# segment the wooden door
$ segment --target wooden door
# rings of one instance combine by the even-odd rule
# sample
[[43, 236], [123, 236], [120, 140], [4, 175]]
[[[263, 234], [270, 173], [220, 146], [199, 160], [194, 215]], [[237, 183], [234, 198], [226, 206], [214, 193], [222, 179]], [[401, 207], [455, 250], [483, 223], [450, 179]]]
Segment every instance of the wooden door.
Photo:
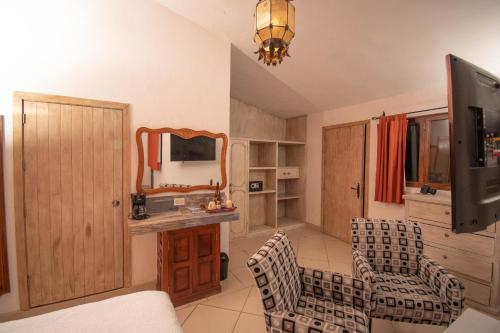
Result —
[[122, 207], [123, 199], [123, 173], [122, 110], [90, 107], [52, 102], [40, 102], [24, 100], [23, 105], [23, 146], [24, 214], [29, 306], [34, 307], [120, 288], [124, 286], [124, 219]]
[[3, 154], [4, 148], [4, 116], [0, 116], [0, 295], [10, 292], [10, 285], [8, 265], [7, 245], [5, 212], [5, 203], [4, 180]]
[[323, 169], [322, 200], [322, 224], [324, 232], [346, 242], [351, 242], [350, 229], [350, 222], [353, 217], [363, 217], [364, 189], [366, 124], [347, 124], [323, 129]]
[[231, 140], [231, 153], [230, 174], [231, 178], [230, 191], [231, 198], [237, 207], [237, 211], [240, 215], [240, 220], [230, 223], [231, 238], [237, 238], [246, 235], [248, 227], [247, 209], [248, 195], [248, 142], [243, 140]]
[[220, 262], [220, 250], [219, 233], [220, 224], [213, 224], [195, 229], [193, 233], [194, 243], [193, 272], [193, 292], [198, 293], [212, 289], [219, 286]]

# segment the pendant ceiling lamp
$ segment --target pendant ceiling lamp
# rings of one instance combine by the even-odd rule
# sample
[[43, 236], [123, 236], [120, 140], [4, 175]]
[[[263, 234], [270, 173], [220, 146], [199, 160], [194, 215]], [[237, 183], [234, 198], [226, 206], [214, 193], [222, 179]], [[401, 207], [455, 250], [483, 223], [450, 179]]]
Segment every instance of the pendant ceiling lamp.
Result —
[[261, 0], [257, 3], [254, 22], [254, 40], [259, 46], [259, 50], [255, 53], [259, 55], [259, 60], [263, 60], [265, 64], [275, 66], [283, 61], [284, 57], [289, 56], [288, 51], [289, 45], [295, 34], [295, 8], [291, 3], [292, 0]]

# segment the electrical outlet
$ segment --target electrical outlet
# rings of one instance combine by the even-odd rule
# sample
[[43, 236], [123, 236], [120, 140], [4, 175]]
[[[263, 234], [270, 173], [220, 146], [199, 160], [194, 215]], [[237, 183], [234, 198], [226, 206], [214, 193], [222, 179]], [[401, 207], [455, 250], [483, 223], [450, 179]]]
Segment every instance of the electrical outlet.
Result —
[[174, 206], [184, 206], [185, 204], [185, 198], [174, 198]]

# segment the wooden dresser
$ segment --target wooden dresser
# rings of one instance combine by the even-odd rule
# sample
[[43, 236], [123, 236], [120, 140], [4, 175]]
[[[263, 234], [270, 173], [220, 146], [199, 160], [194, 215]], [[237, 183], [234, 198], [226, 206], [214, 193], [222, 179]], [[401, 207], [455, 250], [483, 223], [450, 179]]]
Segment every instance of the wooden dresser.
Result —
[[485, 231], [471, 234], [454, 234], [451, 229], [451, 196], [441, 195], [432, 196], [418, 193], [405, 195], [405, 213], [406, 219], [418, 222], [421, 226], [425, 245], [424, 253], [444, 266], [461, 279], [465, 287], [466, 302], [470, 306], [496, 314], [500, 313], [500, 297], [499, 293], [500, 267], [499, 245], [496, 240], [499, 239], [500, 226], [492, 225]]
[[220, 223], [158, 233], [158, 289], [167, 292], [175, 306], [181, 305], [212, 295], [221, 291], [220, 278]]

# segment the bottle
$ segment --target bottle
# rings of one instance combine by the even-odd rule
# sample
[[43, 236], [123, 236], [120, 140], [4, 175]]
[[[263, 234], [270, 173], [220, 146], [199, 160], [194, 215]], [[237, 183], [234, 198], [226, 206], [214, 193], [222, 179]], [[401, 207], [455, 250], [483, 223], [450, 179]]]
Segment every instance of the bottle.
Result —
[[221, 200], [220, 187], [219, 182], [217, 182], [216, 185], [216, 190], [214, 196], [214, 200], [218, 208], [221, 204]]

